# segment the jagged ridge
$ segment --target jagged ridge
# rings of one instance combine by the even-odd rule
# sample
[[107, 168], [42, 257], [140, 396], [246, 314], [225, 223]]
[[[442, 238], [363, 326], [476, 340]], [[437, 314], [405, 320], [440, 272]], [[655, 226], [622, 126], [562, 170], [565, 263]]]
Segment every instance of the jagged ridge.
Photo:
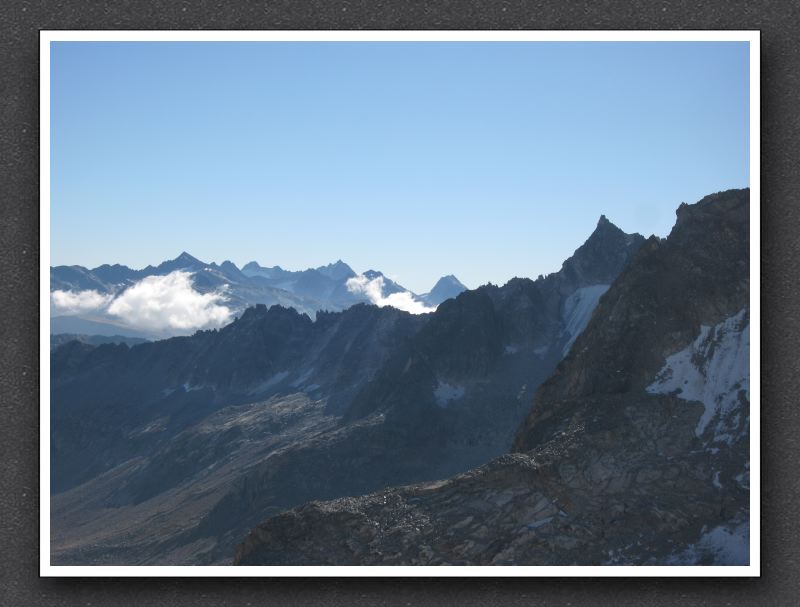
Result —
[[[746, 333], [746, 310], [749, 303], [749, 190], [734, 190], [709, 196], [695, 205], [681, 205], [675, 227], [666, 241], [651, 238], [601, 300], [588, 326], [550, 379], [538, 390], [533, 410], [517, 434], [513, 453], [448, 481], [387, 490], [370, 496], [309, 504], [268, 519], [250, 534], [237, 551], [236, 564], [683, 564], [702, 563], [739, 564], [747, 562], [748, 512], [749, 403], [743, 387], [724, 407], [712, 408], [713, 419], [698, 423], [708, 415], [708, 406], [654, 389], [662, 379], [668, 357], [694, 343], [695, 351], [712, 356], [716, 349], [702, 335], [724, 340], [727, 331]], [[572, 276], [586, 276], [579, 264], [570, 264]], [[699, 373], [713, 361], [697, 361]]]

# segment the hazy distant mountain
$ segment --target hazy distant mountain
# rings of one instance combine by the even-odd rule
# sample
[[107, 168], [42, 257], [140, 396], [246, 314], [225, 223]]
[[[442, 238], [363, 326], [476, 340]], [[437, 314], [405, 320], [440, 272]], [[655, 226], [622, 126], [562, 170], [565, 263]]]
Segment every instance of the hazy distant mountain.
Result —
[[110, 319], [94, 317], [94, 319], [80, 316], [56, 316], [50, 318], [50, 329], [51, 335], [60, 334], [77, 334], [89, 336], [110, 336], [119, 335], [125, 337], [146, 339], [150, 336], [148, 332], [136, 330], [119, 323], [114, 322]]
[[243, 266], [241, 270], [243, 274], [249, 277], [258, 276], [269, 279], [278, 279], [285, 275], [290, 275], [291, 273], [284, 270], [279, 266], [274, 266], [269, 268], [260, 266], [257, 262], [251, 261]]
[[350, 278], [356, 276], [356, 274], [349, 265], [338, 259], [336, 262], [328, 265], [316, 268], [316, 271], [331, 279], [338, 282], [345, 281]]
[[[177, 334], [187, 334], [203, 326], [154, 329], [126, 322], [126, 318], [107, 313], [108, 304], [132, 287], [151, 277], [163, 277], [178, 271], [190, 273], [192, 289], [201, 294], [223, 293], [223, 298], [214, 304], [229, 307], [231, 320], [248, 306], [259, 304], [288, 306], [313, 318], [319, 310], [339, 311], [361, 302], [393, 306], [412, 311], [425, 311], [458, 294], [464, 287], [453, 276], [442, 279], [432, 293], [422, 298], [373, 269], [359, 275], [341, 259], [328, 265], [299, 271], [288, 271], [279, 266], [263, 267], [253, 260], [240, 269], [228, 260], [220, 264], [203, 262], [185, 251], [174, 259], [138, 270], [117, 264], [88, 269], [81, 266], [57, 266], [51, 268], [51, 291], [59, 291], [75, 297], [90, 291], [100, 295], [97, 308], [84, 309], [76, 303], [76, 309], [61, 310], [54, 308], [52, 332], [87, 333], [91, 323], [114, 324], [113, 334], [161, 338]], [[169, 305], [169, 302], [146, 301], [140, 305]], [[386, 299], [395, 294], [404, 294], [403, 299]], [[102, 325], [96, 334], [110, 334]]]
[[184, 251], [179, 256], [172, 260], [164, 261], [151, 271], [150, 265], [143, 272], [146, 274], [151, 274], [162, 275], [167, 274], [176, 270], [199, 271], [211, 267]]
[[139, 272], [118, 264], [113, 266], [103, 265], [93, 270], [89, 270], [81, 266], [61, 266], [51, 267], [50, 274], [50, 290], [82, 291], [87, 290], [96, 290], [102, 293], [112, 293], [131, 284], [139, 278]]
[[[95, 334], [116, 334], [153, 338], [163, 338], [171, 335], [191, 333], [195, 329], [191, 326], [174, 328], [169, 326], [157, 330], [149, 326], [140, 326], [123, 316], [110, 314], [106, 307], [115, 298], [124, 296], [129, 289], [153, 277], [165, 277], [178, 270], [191, 274], [191, 289], [200, 294], [222, 293], [225, 298], [218, 303], [229, 308], [231, 319], [247, 307], [258, 303], [289, 306], [312, 315], [325, 304], [313, 298], [275, 287], [258, 277], [247, 277], [230, 260], [220, 264], [203, 262], [183, 251], [177, 258], [138, 271], [119, 265], [103, 265], [93, 269], [76, 266], [51, 266], [50, 276], [51, 292], [59, 291], [66, 295], [67, 309], [62, 310], [55, 306], [51, 307], [52, 321], [51, 332]], [[140, 305], [179, 305], [184, 293], [175, 293], [173, 298], [178, 302], [169, 301], [170, 293], [160, 292], [171, 285], [152, 286], [153, 295], [161, 294], [162, 301], [142, 301], [147, 297], [143, 295], [136, 301]], [[74, 310], [69, 309], [70, 298], [79, 299], [88, 292], [96, 292], [94, 299], [101, 305], [93, 309], [84, 309], [78, 304]], [[90, 327], [94, 323], [115, 325], [111, 331], [98, 327], [96, 331]], [[140, 318], [147, 315], [145, 311], [132, 316]], [[191, 315], [191, 307], [185, 314]]]
[[439, 279], [430, 292], [420, 296], [423, 301], [432, 306], [437, 306], [448, 299], [454, 298], [459, 294], [468, 289], [454, 275], [448, 275]]
[[397, 293], [405, 292], [409, 291], [379, 271], [370, 269], [362, 274], [369, 280], [381, 279], [384, 286], [383, 291], [383, 295], [386, 296]]
[[[255, 261], [244, 265], [243, 273], [252, 277], [260, 277], [276, 288], [284, 289], [294, 294], [310, 298], [321, 303], [320, 309], [333, 310], [342, 310], [358, 302], [376, 303], [362, 290], [354, 289], [348, 285], [348, 281], [359, 276], [351, 267], [339, 260], [332, 264], [302, 271], [289, 271], [277, 266], [269, 268], [260, 266]], [[379, 295], [384, 298], [396, 293], [407, 293], [412, 300], [423, 302], [422, 298], [385, 276], [382, 272], [370, 269], [359, 275], [367, 281], [380, 280]]]

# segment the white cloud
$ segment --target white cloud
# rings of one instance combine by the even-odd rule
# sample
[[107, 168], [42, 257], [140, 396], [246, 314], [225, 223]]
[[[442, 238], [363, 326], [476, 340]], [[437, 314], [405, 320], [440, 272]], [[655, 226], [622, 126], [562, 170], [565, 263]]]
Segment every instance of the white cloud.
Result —
[[389, 306], [414, 314], [419, 314], [432, 312], [436, 310], [436, 307], [429, 307], [422, 302], [415, 299], [411, 293], [407, 292], [397, 292], [384, 297], [383, 293], [384, 281], [383, 277], [379, 276], [371, 280], [362, 274], [348, 279], [346, 283], [348, 290], [352, 293], [365, 295], [372, 303], [380, 307]]
[[77, 292], [60, 290], [54, 290], [50, 295], [53, 312], [58, 315], [72, 315], [102, 310], [110, 302], [113, 297], [112, 295], [104, 295], [95, 290], [86, 290]]
[[132, 327], [145, 330], [164, 332], [184, 331], [222, 326], [231, 320], [232, 310], [223, 304], [227, 300], [223, 292], [200, 293], [193, 288], [190, 272], [176, 271], [164, 276], [149, 276], [128, 288], [113, 300], [107, 309], [109, 314], [116, 316]]

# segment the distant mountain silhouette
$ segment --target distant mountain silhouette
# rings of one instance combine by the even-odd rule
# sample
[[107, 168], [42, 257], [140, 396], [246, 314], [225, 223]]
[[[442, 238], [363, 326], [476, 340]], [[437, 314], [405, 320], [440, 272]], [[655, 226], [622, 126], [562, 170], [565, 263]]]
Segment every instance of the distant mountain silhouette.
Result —
[[468, 289], [454, 275], [448, 275], [439, 279], [430, 292], [420, 296], [422, 300], [431, 306], [437, 306], [447, 300], [455, 297], [459, 294]]

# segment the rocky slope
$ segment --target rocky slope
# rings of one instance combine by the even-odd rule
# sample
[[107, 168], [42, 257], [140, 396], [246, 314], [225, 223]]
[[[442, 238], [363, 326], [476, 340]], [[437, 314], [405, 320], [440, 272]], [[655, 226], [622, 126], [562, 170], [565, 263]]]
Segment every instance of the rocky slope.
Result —
[[53, 352], [51, 436], [53, 555], [60, 563], [227, 563], [248, 531], [266, 517], [308, 501], [360, 494], [396, 484], [444, 478], [481, 464], [508, 450], [535, 389], [550, 373], [583, 327], [599, 297], [642, 245], [642, 236], [628, 235], [602, 218], [593, 234], [559, 272], [535, 281], [516, 278], [503, 287], [489, 285], [443, 302], [435, 313], [415, 316], [387, 307], [356, 305], [340, 313], [318, 312], [315, 321], [290, 309], [262, 306], [248, 309], [237, 321], [222, 329], [137, 346], [66, 344]]
[[[667, 239], [650, 238], [601, 299], [589, 322], [548, 381], [537, 391], [532, 411], [517, 432], [512, 453], [450, 480], [384, 490], [367, 496], [312, 503], [273, 516], [254, 529], [236, 551], [236, 564], [742, 564], [749, 560], [749, 190], [733, 190], [678, 208], [676, 225]], [[563, 280], [584, 278], [593, 270], [571, 262]]]
[[[258, 521], [257, 512], [272, 513], [291, 496], [295, 503], [339, 495], [354, 495], [396, 483], [445, 478], [481, 464], [509, 449], [514, 432], [528, 411], [530, 396], [562, 357], [565, 344], [571, 340], [564, 303], [582, 289], [592, 289], [584, 280], [612, 282], [644, 240], [641, 236], [626, 234], [602, 217], [596, 230], [559, 272], [535, 281], [516, 278], [503, 287], [488, 285], [443, 303], [406, 344], [394, 350], [380, 370], [356, 395], [347, 408], [334, 410], [342, 415], [338, 431], [324, 434], [252, 469], [248, 475], [208, 516], [219, 530], [233, 520]], [[571, 271], [575, 266], [586, 269], [583, 275]]]
[[361, 304], [341, 313], [321, 313], [316, 322], [290, 308], [257, 306], [246, 310], [242, 317], [220, 330], [201, 331], [190, 337], [179, 337], [129, 347], [125, 344], [108, 344], [95, 347], [75, 340], [55, 349], [51, 356], [52, 487], [56, 491], [67, 489], [128, 459], [151, 452], [156, 445], [169, 441], [190, 425], [226, 406], [256, 402], [274, 396], [301, 392], [313, 399], [323, 399], [333, 409], [345, 406], [362, 385], [366, 384], [394, 349], [417, 331], [423, 319], [389, 308], [378, 308]]

